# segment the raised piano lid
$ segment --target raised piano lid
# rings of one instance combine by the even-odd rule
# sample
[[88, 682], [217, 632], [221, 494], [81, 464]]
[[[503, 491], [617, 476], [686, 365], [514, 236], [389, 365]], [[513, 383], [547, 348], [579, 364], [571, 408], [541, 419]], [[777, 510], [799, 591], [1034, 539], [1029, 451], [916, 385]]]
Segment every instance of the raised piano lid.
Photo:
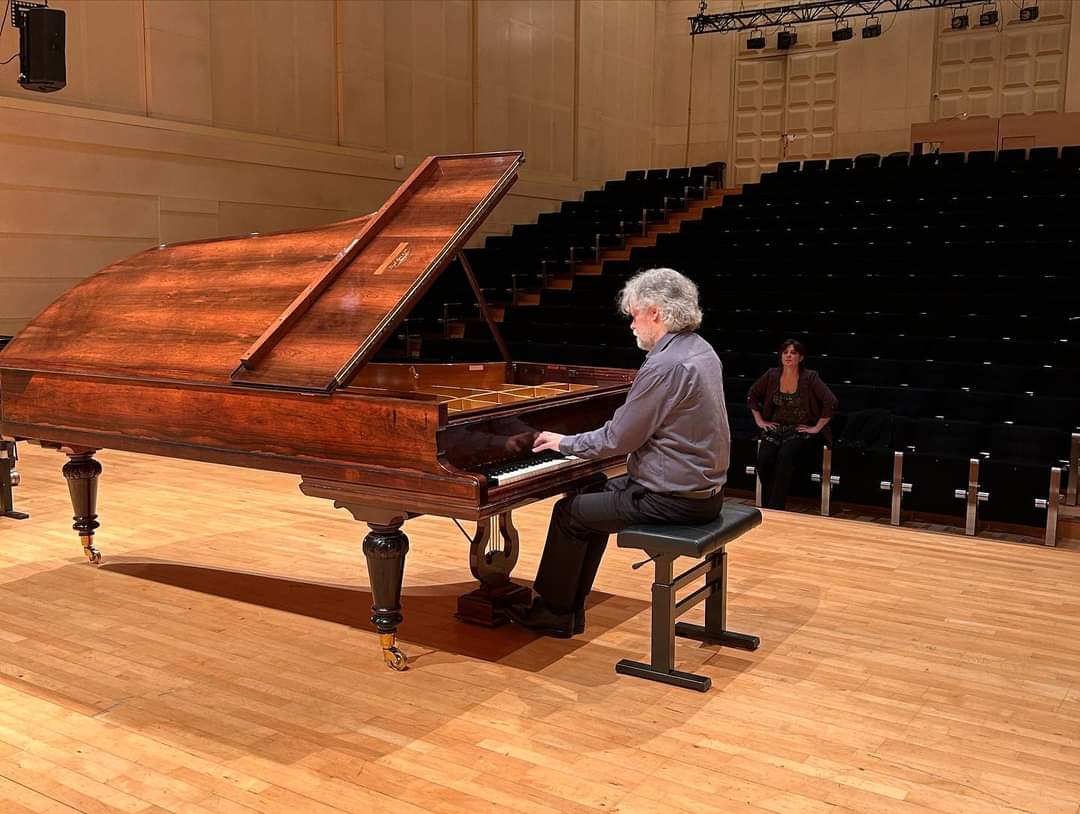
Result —
[[427, 158], [376, 214], [306, 230], [177, 244], [148, 250], [109, 266], [76, 285], [29, 323], [0, 356], [0, 368], [220, 384], [259, 385], [325, 392], [347, 383], [384, 342], [514, 181], [521, 152]]

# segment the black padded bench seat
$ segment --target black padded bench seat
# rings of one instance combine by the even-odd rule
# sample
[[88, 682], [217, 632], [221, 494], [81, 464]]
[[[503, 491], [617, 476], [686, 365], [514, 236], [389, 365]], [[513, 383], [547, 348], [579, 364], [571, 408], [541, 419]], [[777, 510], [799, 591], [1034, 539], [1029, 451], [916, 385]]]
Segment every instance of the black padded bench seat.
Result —
[[761, 523], [761, 513], [756, 507], [730, 503], [724, 505], [721, 516], [714, 521], [698, 526], [656, 525], [636, 525], [625, 528], [618, 534], [617, 543], [619, 547], [642, 549], [651, 554], [672, 554], [676, 556], [687, 556], [701, 559]]
[[[634, 568], [653, 560], [656, 568], [652, 590], [651, 664], [622, 659], [616, 665], [616, 672], [703, 691], [712, 685], [709, 677], [674, 670], [674, 639], [676, 635], [711, 644], [725, 645], [753, 651], [760, 645], [759, 637], [727, 631], [726, 626], [727, 560], [725, 545], [761, 524], [761, 513], [756, 507], [727, 503], [716, 521], [696, 526], [661, 525], [637, 525], [628, 527], [617, 534], [618, 547], [644, 550], [650, 558]], [[706, 601], [704, 625], [676, 623], [674, 619], [702, 601]], [[681, 601], [676, 601], [676, 591], [704, 573], [706, 583]], [[688, 556], [703, 561], [677, 576], [673, 576], [673, 562], [680, 556]]]

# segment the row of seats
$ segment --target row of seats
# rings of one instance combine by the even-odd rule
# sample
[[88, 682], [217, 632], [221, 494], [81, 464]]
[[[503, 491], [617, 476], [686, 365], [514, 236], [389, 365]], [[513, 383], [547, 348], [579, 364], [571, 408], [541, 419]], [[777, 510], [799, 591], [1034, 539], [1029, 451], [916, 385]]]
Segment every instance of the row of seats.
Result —
[[[833, 381], [855, 380], [867, 384], [895, 384], [1015, 392], [1035, 391], [1040, 394], [1067, 394], [1077, 390], [1073, 360], [1076, 345], [1059, 341], [996, 341], [918, 336], [890, 336], [880, 340], [873, 333], [828, 335], [816, 341], [810, 362]], [[598, 348], [629, 348], [635, 342], [626, 325], [596, 322], [531, 323], [515, 319], [500, 326], [500, 334], [510, 342], [557, 344], [559, 339], [585, 346], [594, 357]], [[802, 331], [727, 331], [704, 328], [700, 332], [728, 360], [727, 372], [740, 376], [744, 370], [776, 364], [772, 349], [789, 336], [804, 336]], [[484, 339], [491, 333], [485, 322], [473, 319], [465, 325], [466, 338]]]
[[[844, 430], [858, 421], [859, 414], [839, 418], [835, 431], [836, 439], [832, 448], [831, 475], [837, 480], [830, 491], [833, 500], [887, 509], [891, 501], [890, 488], [894, 475], [895, 453], [902, 453], [902, 482], [908, 485], [902, 503], [907, 510], [954, 517], [956, 525], [965, 525], [966, 499], [956, 494], [967, 490], [971, 459], [978, 461], [978, 486], [986, 500], [978, 506], [981, 519], [1037, 526], [1046, 524], [1046, 511], [1035, 502], [1048, 496], [1050, 465], [1063, 465], [1069, 458], [1070, 439], [1068, 433], [1037, 427], [886, 415], [876, 416], [876, 442], [868, 446]], [[747, 469], [755, 465], [757, 441], [748, 412], [742, 414], [738, 407], [729, 407], [733, 429], [732, 459], [728, 477], [731, 488], [753, 491], [755, 476]], [[820, 496], [820, 484], [811, 477], [821, 472], [820, 452], [800, 460], [793, 481], [793, 493], [813, 500]]]
[[868, 173], [878, 170], [900, 173], [909, 171], [942, 173], [967, 169], [981, 174], [998, 169], [1024, 172], [1063, 169], [1080, 169], [1080, 144], [1061, 147], [1039, 147], [1027, 149], [980, 150], [967, 153], [957, 152], [914, 154], [896, 152], [883, 157], [879, 154], [867, 153], [852, 158], [812, 159], [780, 162], [775, 173], [763, 173], [762, 182], [769, 183], [775, 180], [785, 180], [800, 173], [810, 174], [824, 172], [840, 175], [851, 172]]

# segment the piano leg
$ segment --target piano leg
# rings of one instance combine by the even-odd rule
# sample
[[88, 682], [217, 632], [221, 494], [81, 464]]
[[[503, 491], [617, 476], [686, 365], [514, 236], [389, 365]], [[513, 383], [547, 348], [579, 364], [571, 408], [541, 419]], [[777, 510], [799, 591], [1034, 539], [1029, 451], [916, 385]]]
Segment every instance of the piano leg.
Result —
[[[504, 609], [516, 604], [527, 604], [531, 598], [530, 590], [511, 581], [510, 575], [518, 560], [518, 533], [513, 524], [510, 511], [480, 520], [470, 548], [470, 567], [473, 574], [481, 583], [480, 588], [458, 598], [457, 619], [490, 627], [499, 626], [509, 620]], [[494, 541], [501, 540], [501, 544]]]
[[69, 460], [63, 467], [63, 474], [67, 481], [74, 513], [74, 529], [78, 534], [88, 561], [92, 564], [100, 563], [101, 555], [92, 542], [95, 531], [99, 526], [96, 510], [98, 478], [102, 471], [102, 465], [93, 458], [95, 450], [78, 453], [69, 453]]
[[406, 669], [408, 658], [396, 645], [396, 632], [403, 619], [401, 608], [401, 597], [405, 559], [409, 547], [408, 538], [401, 530], [404, 521], [403, 517], [384, 524], [368, 523], [370, 531], [362, 544], [367, 563], [373, 598], [371, 622], [376, 626], [385, 663], [392, 669], [400, 671]]

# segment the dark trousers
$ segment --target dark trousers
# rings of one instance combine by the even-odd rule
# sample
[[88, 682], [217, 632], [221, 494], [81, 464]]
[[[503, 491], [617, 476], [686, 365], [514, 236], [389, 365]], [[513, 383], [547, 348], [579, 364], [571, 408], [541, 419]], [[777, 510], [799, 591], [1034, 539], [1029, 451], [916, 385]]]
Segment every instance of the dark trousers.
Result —
[[553, 610], [563, 613], [582, 608], [591, 589], [610, 535], [628, 526], [640, 523], [699, 524], [711, 521], [719, 515], [723, 504], [723, 492], [706, 499], [684, 498], [654, 493], [624, 475], [585, 492], [565, 497], [557, 502], [553, 510], [546, 543], [534, 585], [535, 590]]
[[797, 459], [809, 449], [819, 446], [816, 442], [817, 435], [798, 434], [781, 437], [766, 434], [759, 445], [757, 460], [757, 472], [762, 484], [762, 504], [764, 508], [784, 509], [790, 488]]

